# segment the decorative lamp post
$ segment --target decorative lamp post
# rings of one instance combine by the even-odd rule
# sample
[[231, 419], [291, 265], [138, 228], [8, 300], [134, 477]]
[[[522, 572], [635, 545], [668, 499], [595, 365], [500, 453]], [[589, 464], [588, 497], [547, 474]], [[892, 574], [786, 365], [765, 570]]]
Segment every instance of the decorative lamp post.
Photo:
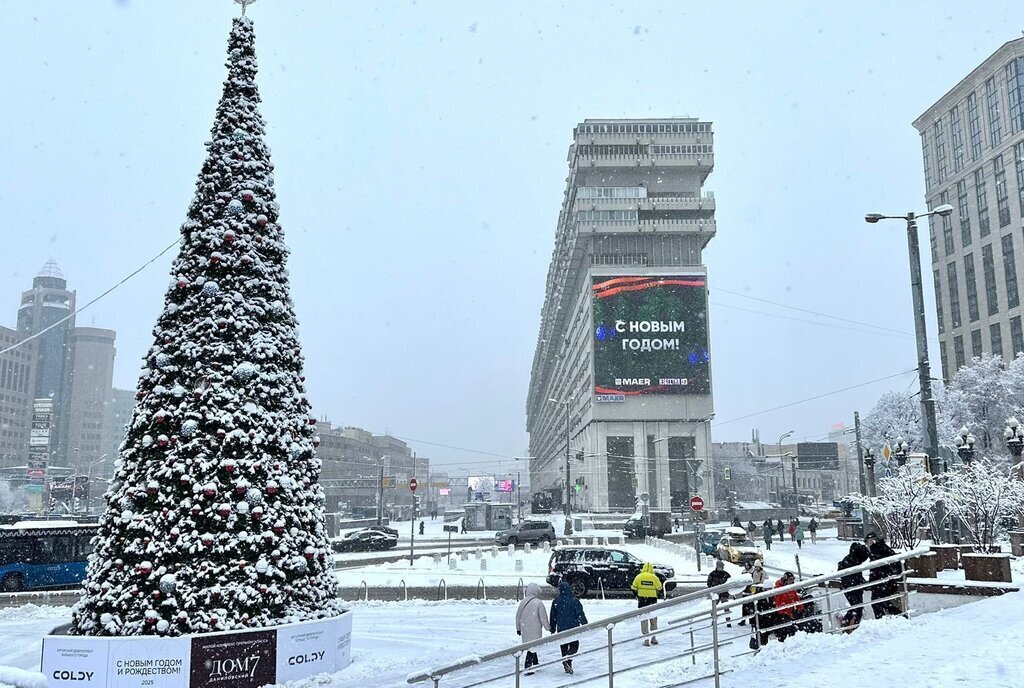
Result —
[[954, 439], [954, 444], [964, 465], [969, 466], [974, 459], [976, 438], [970, 432], [966, 425], [960, 429], [958, 434]]
[[1004, 437], [1007, 447], [1014, 459], [1015, 463], [1020, 462], [1024, 445], [1024, 429], [1015, 417], [1012, 417], [1007, 420], [1007, 426], [1004, 430]]
[[908, 443], [901, 437], [897, 437], [894, 444], [892, 452], [897, 461], [897, 465], [901, 467], [906, 465], [909, 449]]

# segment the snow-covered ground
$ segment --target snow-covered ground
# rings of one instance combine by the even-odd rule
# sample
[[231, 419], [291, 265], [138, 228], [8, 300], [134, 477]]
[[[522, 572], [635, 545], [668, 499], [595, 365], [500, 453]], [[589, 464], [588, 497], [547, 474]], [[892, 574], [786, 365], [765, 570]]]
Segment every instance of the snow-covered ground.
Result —
[[[869, 684], [875, 688], [958, 688], [965, 685], [1004, 688], [1021, 685], [1019, 669], [1024, 656], [1024, 594], [1014, 593], [908, 620], [897, 618], [866, 622], [853, 635], [798, 635], [782, 645], [772, 641], [755, 657], [723, 658], [724, 686], [771, 686], [775, 688], [803, 688]], [[401, 603], [354, 603], [352, 666], [337, 674], [289, 684], [289, 688], [355, 688], [370, 685], [390, 688], [404, 685], [407, 674], [427, 667], [444, 665], [464, 656], [497, 650], [515, 643], [514, 623], [515, 601], [412, 602]], [[0, 681], [14, 669], [30, 672], [37, 671], [42, 635], [68, 618], [69, 608], [23, 608], [0, 611]], [[615, 684], [628, 687], [672, 684], [706, 673], [707, 666], [700, 658], [695, 666], [686, 658], [620, 674]], [[662, 631], [660, 648], [645, 648], [634, 642], [615, 655], [620, 668], [689, 647], [686, 633]], [[632, 600], [587, 601], [583, 604], [592, 621], [633, 609]], [[600, 674], [604, 666], [603, 651], [576, 660], [576, 680]], [[531, 677], [528, 685], [545, 688], [563, 684], [567, 677], [554, 665]], [[617, 638], [635, 634], [636, 629], [624, 626], [616, 628]], [[554, 648], [542, 648], [541, 661], [553, 660]], [[745, 640], [745, 629], [733, 628], [740, 640]], [[605, 679], [581, 685], [606, 685]], [[583, 649], [599, 642], [588, 638]], [[683, 615], [679, 608], [665, 618]], [[744, 650], [738, 642], [732, 652]], [[43, 678], [34, 673], [40, 687]]]

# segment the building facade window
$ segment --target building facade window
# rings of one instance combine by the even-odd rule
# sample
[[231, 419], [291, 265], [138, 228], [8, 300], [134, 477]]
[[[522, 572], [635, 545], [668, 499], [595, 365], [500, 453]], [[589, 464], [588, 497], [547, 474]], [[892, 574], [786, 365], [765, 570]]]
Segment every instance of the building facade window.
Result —
[[972, 91], [968, 96], [967, 100], [968, 112], [968, 124], [969, 128], [970, 144], [972, 160], [976, 161], [981, 158], [982, 148], [980, 125], [980, 117], [976, 93]]
[[1018, 195], [1021, 217], [1024, 218], [1024, 142], [1020, 142], [1015, 145], [1015, 168], [1017, 180], [1017, 185]]
[[[955, 251], [955, 246], [952, 228], [952, 222], [950, 216], [941, 216], [940, 221], [941, 222], [945, 253], [948, 256]], [[940, 195], [940, 205], [944, 205], [949, 203], [949, 198], [948, 191], [943, 191]]]
[[1001, 124], [999, 108], [999, 95], [997, 87], [995, 83], [995, 77], [991, 77], [985, 82], [986, 100], [990, 139], [990, 146], [994, 148], [998, 147], [1001, 142]]
[[954, 106], [949, 113], [950, 134], [952, 145], [952, 162], [954, 172], [960, 172], [964, 165], [964, 151], [962, 125], [960, 113], [958, 106]]
[[1019, 353], [1024, 352], [1024, 331], [1022, 331], [1021, 316], [1015, 316], [1010, 320], [1011, 338], [1011, 342], [1013, 350], [1012, 354], [1015, 358]]
[[991, 243], [982, 248], [983, 274], [985, 285], [987, 312], [989, 316], [999, 313], [998, 296], [996, 282], [996, 276], [994, 264], [993, 253]]
[[628, 221], [632, 222], [636, 222], [638, 218], [638, 210], [581, 210], [576, 212], [576, 220], [582, 222], [605, 223], [624, 222]]
[[945, 133], [944, 132], [941, 119], [935, 122], [933, 126], [933, 134], [936, 150], [937, 174], [937, 181], [941, 184], [945, 181], [947, 174], [947, 168], [948, 160]]
[[980, 236], [984, 237], [990, 234], [990, 226], [987, 202], [987, 195], [986, 184], [982, 170], [980, 169], [974, 171], [974, 181], [976, 193], [976, 202], [978, 210], [978, 223]]
[[940, 271], [936, 268], [933, 273], [934, 283], [934, 292], [936, 300], [936, 304], [937, 326], [939, 334], [945, 333], [945, 328], [944, 311], [942, 303], [942, 297]]
[[969, 317], [970, 322], [977, 322], [980, 318], [975, 269], [973, 258], [973, 254], [968, 254], [964, 256], [964, 265], [965, 285]]
[[994, 323], [990, 325], [990, 342], [991, 354], [994, 356], [1003, 356], [1003, 351], [1001, 333], [1001, 328], [999, 323]]
[[930, 191], [932, 184], [930, 159], [927, 132], [922, 132], [921, 135], [922, 153], [924, 172], [926, 191]]
[[593, 199], [602, 198], [614, 199], [633, 198], [647, 198], [647, 192], [646, 187], [642, 186], [618, 187], [602, 187], [582, 186], [577, 188], [577, 198]]
[[960, 225], [962, 245], [964, 247], [971, 245], [972, 240], [966, 181], [964, 178], [957, 182], [957, 192], [958, 212], [960, 220]]
[[961, 317], [956, 263], [952, 262], [947, 265], [947, 271], [948, 291], [950, 300], [949, 304], [950, 324], [951, 328], [955, 329], [961, 326]]
[[1013, 241], [1013, 235], [1007, 235], [1002, 238], [1002, 249], [1004, 268], [1004, 277], [1007, 295], [1007, 308], [1010, 309], [1016, 308], [1019, 304], [1018, 284], [1017, 279]]
[[954, 337], [954, 353], [956, 369], [958, 372], [966, 363], [964, 345], [962, 336], [958, 335]]
[[1006, 76], [1008, 89], [1009, 112], [1011, 128], [1014, 133], [1024, 130], [1024, 109], [1020, 100], [1024, 94], [1024, 58], [1018, 57], [1009, 62], [1006, 67]]
[[945, 345], [940, 345], [940, 356], [943, 380], [948, 383], [950, 377], [949, 364], [947, 351]]
[[972, 358], [980, 358], [983, 354], [982, 333], [980, 329], [971, 331], [971, 336]]
[[993, 166], [999, 223], [999, 227], [1006, 227], [1010, 222], [1010, 214], [1005, 169], [1002, 155], [998, 155], [993, 161]]

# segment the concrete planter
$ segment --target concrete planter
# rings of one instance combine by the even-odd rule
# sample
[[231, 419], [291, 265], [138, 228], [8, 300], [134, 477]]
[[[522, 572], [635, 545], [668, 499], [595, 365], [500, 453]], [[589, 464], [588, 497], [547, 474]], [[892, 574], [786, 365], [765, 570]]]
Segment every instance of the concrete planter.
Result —
[[1011, 582], [1010, 554], [1004, 553], [963, 553], [962, 560], [966, 580], [970, 581], [993, 582]]

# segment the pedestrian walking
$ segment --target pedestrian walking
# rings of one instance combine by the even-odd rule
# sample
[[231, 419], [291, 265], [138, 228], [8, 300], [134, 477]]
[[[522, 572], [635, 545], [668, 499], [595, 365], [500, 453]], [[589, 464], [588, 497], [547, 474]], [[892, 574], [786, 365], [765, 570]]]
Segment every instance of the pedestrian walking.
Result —
[[770, 531], [774, 530], [773, 524], [770, 519], [767, 519], [763, 522], [762, 527], [763, 531]]
[[775, 531], [781, 542], [784, 538], [785, 530], [781, 519], [778, 519], [776, 524]]
[[[707, 579], [707, 587], [711, 588], [722, 585], [728, 582], [731, 576], [725, 569], [723, 560], [716, 561], [715, 569], [710, 572]], [[720, 603], [726, 602], [730, 599], [730, 595], [729, 591], [722, 591], [718, 593], [718, 599]], [[731, 613], [727, 610], [726, 615], [727, 626], [731, 628]]]
[[[573, 593], [568, 583], [563, 580], [559, 583], [557, 595], [550, 608], [549, 628], [552, 633], [566, 631], [588, 623], [586, 616], [580, 602]], [[573, 641], [561, 644], [560, 649], [563, 659], [563, 668], [566, 673], [574, 674], [571, 657], [578, 653], [579, 645], [578, 639]]]
[[[645, 563], [640, 573], [634, 578], [631, 587], [638, 600], [638, 609], [655, 604], [664, 585], [654, 572], [653, 563]], [[644, 636], [650, 634], [650, 638], [645, 638], [643, 646], [658, 645], [656, 634], [658, 627], [658, 621], [656, 617], [641, 620], [641, 631]]]
[[763, 533], [763, 539], [767, 550], [771, 550], [771, 548], [773, 537], [773, 532], [771, 528], [766, 528]]
[[425, 523], [422, 519], [419, 523], [419, 533], [421, 536], [425, 534]]
[[797, 524], [796, 520], [790, 520], [788, 528], [788, 531], [790, 535], [791, 541], [795, 541], [795, 535], [797, 527]]
[[465, 516], [460, 519], [460, 534], [466, 534], [467, 532], [467, 528]]
[[[530, 583], [526, 589], [524, 598], [518, 605], [515, 622], [517, 635], [521, 637], [523, 643], [539, 640], [542, 636], [544, 630], [551, 630], [548, 614], [543, 602], [539, 598], [541, 590], [537, 583]], [[535, 651], [527, 650], [525, 660], [526, 675], [530, 675], [535, 672], [531, 668], [539, 664], [539, 658]]]
[[748, 536], [752, 539], [756, 531], [757, 526], [751, 519], [748, 523], [746, 528], [748, 532]]
[[734, 516], [732, 522], [732, 526], [734, 527], [741, 528], [743, 527], [741, 522], [738, 516]]
[[[899, 599], [890, 599], [898, 593], [900, 579], [896, 577], [901, 573], [901, 568], [898, 562], [871, 569], [869, 573], [869, 582], [877, 582], [870, 586], [873, 612], [876, 620], [886, 615], [897, 615], [903, 613]], [[875, 561], [896, 555], [894, 550], [875, 532], [871, 532], [865, 539], [865, 543], [868, 548], [870, 559]]]
[[804, 529], [802, 525], [797, 525], [795, 531], [795, 537], [798, 547], [798, 549], [802, 548], [802, 544], [804, 540], [805, 536]]
[[811, 544], [816, 544], [816, 535], [818, 527], [818, 524], [815, 518], [812, 517], [808, 525], [808, 531], [810, 535]]
[[[840, 586], [850, 607], [846, 612], [840, 615], [838, 619], [840, 627], [844, 628], [848, 634], [858, 627], [863, 617], [863, 605], [865, 580], [863, 574], [858, 572], [846, 575], [840, 578]], [[839, 571], [857, 566], [867, 561], [870, 556], [868, 548], [864, 543], [855, 542], [850, 545], [849, 553], [837, 564]]]

